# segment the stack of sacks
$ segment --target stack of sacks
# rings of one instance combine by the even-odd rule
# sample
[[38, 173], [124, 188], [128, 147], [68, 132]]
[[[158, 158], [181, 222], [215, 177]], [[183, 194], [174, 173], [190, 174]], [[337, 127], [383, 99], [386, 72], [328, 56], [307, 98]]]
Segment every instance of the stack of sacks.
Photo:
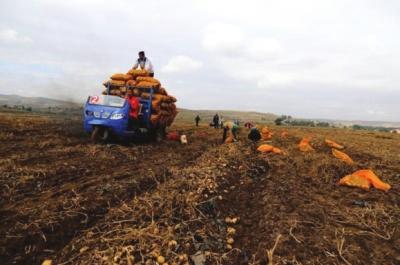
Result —
[[[153, 94], [150, 119], [153, 126], [156, 127], [166, 127], [171, 125], [178, 112], [175, 103], [177, 99], [167, 93], [166, 89], [162, 87], [160, 81], [154, 78], [150, 77], [146, 70], [137, 70], [131, 69], [125, 74], [115, 74], [109, 78], [112, 79], [103, 83], [103, 85], [107, 87], [108, 83], [110, 83], [110, 94], [120, 96], [126, 92], [126, 86], [135, 86], [141, 88], [149, 88], [153, 85]], [[144, 92], [140, 89], [134, 87], [133, 94], [136, 96], [143, 99], [149, 99], [150, 95], [148, 92]], [[119, 86], [121, 89], [113, 88], [113, 86]], [[107, 90], [103, 90], [103, 94], [107, 94]]]
[[[109, 78], [111, 79], [109, 80], [104, 82], [103, 84], [106, 88], [107, 87], [109, 82], [110, 84], [110, 94], [120, 96], [121, 94], [121, 92], [125, 94], [126, 90], [126, 86], [125, 88], [126, 83], [130, 80], [133, 80], [133, 76], [128, 74], [123, 74], [117, 73], [119, 74], [115, 74]], [[101, 93], [103, 94], [107, 94], [107, 90], [105, 90]], [[116, 86], [120, 87], [118, 88], [114, 87]]]

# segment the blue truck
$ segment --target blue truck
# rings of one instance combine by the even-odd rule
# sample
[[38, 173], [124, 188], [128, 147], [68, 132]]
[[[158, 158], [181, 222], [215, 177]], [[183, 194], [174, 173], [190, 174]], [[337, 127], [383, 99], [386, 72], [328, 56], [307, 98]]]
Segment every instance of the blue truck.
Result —
[[[150, 119], [153, 94], [154, 88], [115, 86], [111, 87], [108, 83], [105, 95], [101, 94], [92, 95], [88, 96], [84, 110], [84, 128], [87, 133], [91, 135], [91, 140], [95, 142], [98, 141], [106, 141], [112, 138], [126, 139], [139, 138], [145, 138], [152, 139], [158, 142], [162, 141], [166, 134], [165, 127], [157, 127], [153, 126]], [[146, 92], [150, 94], [149, 99], [145, 99], [139, 98], [140, 108], [138, 117], [139, 123], [135, 129], [131, 129], [129, 126], [129, 110], [130, 106], [123, 96], [129, 87], [138, 92], [133, 96], [138, 96], [141, 92]], [[114, 91], [119, 91], [118, 95], [110, 95], [111, 88]]]

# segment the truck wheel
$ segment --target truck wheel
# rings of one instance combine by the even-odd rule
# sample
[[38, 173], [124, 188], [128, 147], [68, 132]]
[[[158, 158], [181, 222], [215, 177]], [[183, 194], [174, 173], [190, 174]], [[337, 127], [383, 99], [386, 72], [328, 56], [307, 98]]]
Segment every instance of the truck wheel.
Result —
[[156, 142], [160, 142], [164, 139], [165, 133], [165, 128], [159, 128], [156, 130], [155, 137]]
[[94, 142], [95, 142], [99, 133], [100, 129], [100, 128], [99, 126], [95, 126], [95, 127], [91, 135], [91, 141]]

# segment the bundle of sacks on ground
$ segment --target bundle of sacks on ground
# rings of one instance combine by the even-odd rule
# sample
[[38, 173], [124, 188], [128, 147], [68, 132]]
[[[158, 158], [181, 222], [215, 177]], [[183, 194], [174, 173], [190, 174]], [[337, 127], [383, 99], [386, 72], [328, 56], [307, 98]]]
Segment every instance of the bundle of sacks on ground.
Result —
[[[111, 76], [109, 80], [103, 83], [106, 88], [110, 82], [110, 94], [125, 97], [127, 87], [134, 87], [133, 94], [137, 97], [144, 99], [150, 99], [150, 93], [140, 88], [149, 88], [153, 85], [153, 93], [150, 119], [153, 126], [157, 126], [166, 127], [171, 125], [178, 112], [175, 103], [177, 99], [167, 93], [166, 89], [162, 87], [160, 81], [152, 77], [151, 78], [146, 70], [139, 70], [131, 69], [125, 74], [118, 73]], [[101, 93], [107, 94], [107, 90], [105, 90]]]

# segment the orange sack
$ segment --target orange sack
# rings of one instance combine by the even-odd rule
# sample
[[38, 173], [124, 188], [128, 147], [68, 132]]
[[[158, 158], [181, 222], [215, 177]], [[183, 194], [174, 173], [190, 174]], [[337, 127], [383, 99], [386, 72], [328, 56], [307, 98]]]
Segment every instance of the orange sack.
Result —
[[226, 138], [225, 143], [230, 143], [234, 141], [234, 139], [232, 135], [230, 135]]
[[264, 145], [261, 145], [256, 149], [262, 153], [265, 153], [273, 151], [274, 147], [273, 146], [266, 144], [262, 144]]
[[367, 190], [369, 190], [371, 183], [374, 188], [384, 190], [388, 190], [392, 187], [388, 184], [383, 182], [370, 170], [359, 170], [350, 175], [348, 175], [343, 178], [339, 181], [339, 185], [344, 185], [348, 186], [361, 188]]
[[278, 154], [284, 154], [282, 155], [286, 154], [280, 149], [274, 147], [272, 151], [273, 153]]
[[316, 151], [310, 146], [312, 145], [309, 145], [309, 141], [313, 138], [311, 137], [305, 137], [307, 138], [303, 138], [298, 146], [299, 150], [303, 152], [312, 152]]
[[339, 149], [343, 149], [344, 147], [330, 140], [326, 139], [325, 138], [325, 142], [331, 147], [333, 147]]
[[367, 180], [359, 176], [353, 174], [351, 175], [347, 175], [341, 179], [340, 178], [339, 185], [344, 186], [354, 187], [363, 189], [369, 191], [371, 186], [371, 183]]
[[388, 184], [383, 182], [370, 170], [360, 170], [353, 173], [353, 174], [361, 177], [365, 179], [370, 182], [373, 186], [374, 188], [384, 190], [388, 190], [392, 187]]
[[264, 126], [261, 131], [261, 139], [263, 140], [267, 140], [271, 138], [269, 134], [269, 131], [268, 126]]
[[132, 77], [134, 76], [125, 74], [119, 73], [113, 75], [109, 78], [112, 80], [117, 80], [126, 81], [131, 80], [134, 78]]
[[285, 137], [286, 136], [289, 134], [285, 131], [281, 133], [281, 136]]
[[332, 147], [332, 152], [334, 156], [344, 161], [349, 164], [353, 164], [354, 163], [352, 159], [346, 154], [333, 148]]

